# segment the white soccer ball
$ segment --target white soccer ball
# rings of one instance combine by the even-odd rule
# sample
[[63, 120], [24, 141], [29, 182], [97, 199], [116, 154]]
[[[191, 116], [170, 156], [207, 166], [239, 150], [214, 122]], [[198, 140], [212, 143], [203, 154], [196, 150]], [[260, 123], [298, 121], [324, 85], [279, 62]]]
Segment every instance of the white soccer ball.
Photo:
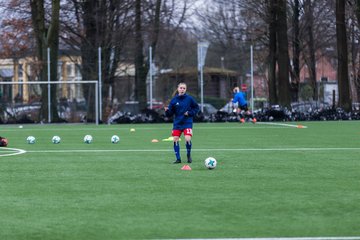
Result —
[[26, 140], [28, 144], [34, 144], [36, 140], [34, 136], [28, 136]]
[[114, 134], [111, 138], [111, 142], [114, 143], [114, 144], [119, 142], [120, 140], [119, 136], [115, 135]]
[[84, 143], [90, 144], [92, 142], [93, 138], [91, 135], [85, 135], [84, 140], [83, 138]]
[[207, 159], [206, 157], [204, 164], [205, 162], [205, 167], [211, 170], [216, 168], [217, 162], [217, 160], [216, 159], [212, 157], [208, 157]]
[[58, 136], [53, 136], [52, 141], [54, 144], [59, 144], [61, 140], [62, 139]]

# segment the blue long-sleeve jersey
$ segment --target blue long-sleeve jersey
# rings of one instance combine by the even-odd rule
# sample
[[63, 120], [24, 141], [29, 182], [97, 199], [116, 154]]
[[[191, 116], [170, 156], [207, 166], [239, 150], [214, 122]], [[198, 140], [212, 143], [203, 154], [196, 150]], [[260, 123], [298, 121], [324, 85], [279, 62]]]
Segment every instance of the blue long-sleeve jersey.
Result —
[[234, 103], [238, 103], [238, 106], [243, 106], [247, 105], [247, 102], [245, 98], [245, 94], [243, 92], [240, 92], [236, 93], [232, 101]]
[[[173, 124], [173, 129], [179, 130], [183, 130], [187, 128], [192, 128], [193, 121], [193, 117], [198, 113], [199, 109], [199, 107], [197, 103], [194, 99], [194, 98], [186, 94], [180, 96], [176, 95], [171, 101], [168, 107], [168, 109], [165, 113], [167, 117], [170, 117], [174, 115]], [[186, 112], [188, 112], [188, 116], [183, 115]]]

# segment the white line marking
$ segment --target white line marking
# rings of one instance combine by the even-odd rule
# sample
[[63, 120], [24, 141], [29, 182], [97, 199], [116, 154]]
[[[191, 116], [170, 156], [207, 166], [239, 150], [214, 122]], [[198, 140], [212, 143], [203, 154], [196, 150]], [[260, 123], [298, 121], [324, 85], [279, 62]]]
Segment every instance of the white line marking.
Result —
[[[204, 129], [245, 129], [243, 128], [250, 129], [264, 129], [275, 128], [280, 129], [281, 125], [283, 127], [308, 128], [306, 126], [271, 122], [258, 122], [254, 125], [252, 124], [249, 123], [250, 126], [243, 125], [239, 124], [234, 126], [215, 126], [211, 127], [205, 126], [199, 126], [197, 125], [193, 128], [197, 130]], [[68, 129], [54, 127], [48, 128], [39, 128], [35, 127], [33, 128], [24, 128], [20, 130], [17, 128], [2, 129], [2, 132], [8, 132], [31, 131], [75, 131], [73, 130], [82, 131], [105, 131], [109, 130], [120, 131], [124, 131], [129, 132], [131, 127], [112, 127], [96, 128], [92, 127], [66, 128]], [[136, 130], [164, 130], [165, 127], [137, 127]], [[255, 125], [264, 125], [262, 126], [255, 126]], [[166, 129], [165, 130], [169, 131], [171, 130]], [[171, 126], [168, 128], [171, 129]]]
[[0, 153], [0, 157], [4, 157], [18, 155], [26, 153], [26, 151], [22, 149], [13, 148], [9, 148], [5, 147], [7, 148], [1, 148]]
[[[70, 149], [64, 150], [30, 150], [25, 152], [30, 153], [71, 153], [92, 152], [94, 153], [99, 152], [169, 152], [173, 150], [171, 149], [91, 149]], [[193, 151], [199, 152], [222, 151], [347, 151], [349, 150], [360, 151], [360, 148], [271, 148], [265, 149], [259, 148], [245, 149], [241, 148], [243, 149], [193, 149]]]
[[275, 123], [277, 122], [257, 122], [256, 124], [269, 125], [282, 126], [289, 127], [302, 128], [306, 128], [308, 127], [300, 124], [293, 125], [295, 124]]
[[[281, 238], [283, 237], [275, 238], [215, 238], [207, 239], [203, 238], [189, 239], [175, 239], [178, 240], [360, 240], [360, 236], [354, 236], [352, 237], [291, 237]], [[166, 240], [170, 240], [172, 239], [168, 239]]]

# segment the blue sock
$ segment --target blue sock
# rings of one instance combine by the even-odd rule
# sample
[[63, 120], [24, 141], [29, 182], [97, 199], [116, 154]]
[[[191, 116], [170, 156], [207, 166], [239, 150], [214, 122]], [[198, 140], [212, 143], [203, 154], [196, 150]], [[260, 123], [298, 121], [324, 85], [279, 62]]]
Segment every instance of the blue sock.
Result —
[[174, 142], [174, 150], [177, 161], [178, 160], [182, 159], [180, 157], [180, 147], [179, 142]]
[[189, 157], [191, 154], [192, 142], [190, 141], [188, 142], [186, 142], [187, 156]]

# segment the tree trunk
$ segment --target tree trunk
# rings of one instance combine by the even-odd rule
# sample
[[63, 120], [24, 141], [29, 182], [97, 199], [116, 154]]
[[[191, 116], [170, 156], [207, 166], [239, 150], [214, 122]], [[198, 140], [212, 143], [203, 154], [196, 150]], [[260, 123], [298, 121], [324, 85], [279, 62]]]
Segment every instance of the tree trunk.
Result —
[[[52, 0], [52, 15], [51, 24], [48, 31], [48, 46], [50, 49], [50, 77], [51, 81], [58, 81], [58, 63], [59, 41], [59, 30], [60, 0]], [[58, 102], [57, 99], [61, 96], [57, 96], [57, 85], [51, 85], [51, 107], [52, 121], [57, 122], [60, 120], [57, 109]]]
[[306, 26], [306, 30], [308, 38], [308, 46], [309, 52], [308, 50], [309, 56], [309, 61], [307, 61], [308, 68], [309, 70], [310, 84], [312, 88], [313, 92], [313, 100], [318, 100], [318, 95], [316, 79], [317, 79], [316, 72], [316, 68], [315, 49], [314, 45], [313, 26], [314, 22], [313, 21], [313, 13], [311, 4], [311, 0], [306, 0], [305, 3]]
[[346, 27], [345, 20], [345, 0], [336, 0], [336, 36], [337, 42], [338, 74], [337, 72], [338, 78], [339, 102], [339, 106], [346, 111], [352, 111], [352, 105], [351, 101], [349, 84], [348, 67], [347, 39]]
[[[34, 33], [36, 40], [36, 47], [38, 66], [37, 64], [37, 69], [39, 73], [39, 81], [46, 81], [47, 77], [47, 67], [46, 60], [47, 56], [46, 51], [46, 36], [47, 32], [45, 27], [44, 10], [43, 6], [44, 4], [43, 0], [36, 1], [36, 0], [30, 1], [31, 10], [32, 24], [34, 29]], [[41, 85], [42, 92], [41, 99], [41, 104], [39, 120], [43, 121], [47, 121], [48, 111], [48, 94], [46, 85]]]
[[[359, 96], [360, 98], [360, 64], [358, 63], [359, 64], [355, 67], [353, 68], [356, 68], [356, 71], [353, 72], [357, 74], [354, 75], [354, 83], [356, 95], [357, 98], [351, 100], [358, 102], [360, 101]], [[356, 12], [355, 10], [358, 26], [360, 25], [360, 0], [356, 0]], [[358, 37], [358, 43], [360, 39]]]
[[[96, 16], [96, 0], [89, 0], [83, 3], [83, 8], [84, 12], [83, 21], [85, 34], [85, 38], [82, 41], [81, 47], [82, 61], [82, 74], [83, 80], [94, 80], [99, 78], [97, 73], [98, 67], [98, 46], [96, 35], [97, 37]], [[95, 111], [95, 89], [93, 85], [83, 84], [84, 97], [86, 97], [87, 108], [87, 112], [86, 121], [90, 122], [94, 122], [96, 118]]]
[[298, 100], [299, 87], [300, 77], [300, 44], [299, 34], [300, 30], [299, 23], [300, 8], [299, 4], [299, 0], [295, 0], [294, 2], [294, 6], [293, 13], [294, 11], [293, 20], [293, 58], [292, 81], [291, 85], [292, 91], [292, 101], [297, 102]]
[[142, 17], [141, 0], [136, 0], [135, 5], [135, 38], [136, 44], [135, 42], [136, 47], [135, 52], [135, 96], [137, 101], [139, 101], [139, 109], [141, 110], [147, 108], [146, 97], [146, 74], [147, 72], [145, 67], [144, 60], [143, 48], [144, 46], [142, 36]]
[[276, 74], [276, 54], [277, 48], [276, 44], [277, 40], [276, 32], [277, 24], [276, 17], [277, 19], [276, 13], [276, 9], [274, 3], [274, 1], [270, 0], [269, 5], [270, 18], [269, 27], [269, 66], [268, 70], [269, 92], [269, 101], [271, 105], [277, 104], [278, 99], [277, 98]]
[[[57, 70], [58, 52], [59, 22], [60, 0], [52, 0], [52, 14], [51, 21], [48, 28], [46, 28], [45, 21], [45, 15], [44, 0], [31, 0], [30, 2], [32, 21], [33, 26], [37, 45], [37, 56], [39, 64], [39, 75], [40, 81], [47, 81], [48, 75], [47, 76], [48, 69], [47, 60], [47, 48], [50, 48], [50, 81], [57, 81]], [[43, 120], [47, 119], [48, 113], [48, 89], [47, 85], [41, 85], [42, 91], [42, 103], [40, 111], [40, 119]], [[53, 121], [58, 121], [57, 103], [56, 90], [56, 85], [51, 85], [51, 117]]]
[[278, 99], [280, 105], [286, 107], [290, 107], [291, 100], [290, 95], [289, 69], [289, 58], [288, 47], [287, 24], [287, 18], [286, 9], [287, 0], [278, 0], [278, 16], [277, 20], [278, 24], [278, 39], [277, 37], [278, 43], [278, 70], [279, 74], [278, 83]]
[[153, 54], [153, 58], [154, 58], [156, 50], [156, 48], [159, 36], [160, 30], [160, 22], [161, 6], [162, 0], [157, 0], [156, 3], [155, 11], [154, 22], [154, 26], [152, 43], [151, 43]]

